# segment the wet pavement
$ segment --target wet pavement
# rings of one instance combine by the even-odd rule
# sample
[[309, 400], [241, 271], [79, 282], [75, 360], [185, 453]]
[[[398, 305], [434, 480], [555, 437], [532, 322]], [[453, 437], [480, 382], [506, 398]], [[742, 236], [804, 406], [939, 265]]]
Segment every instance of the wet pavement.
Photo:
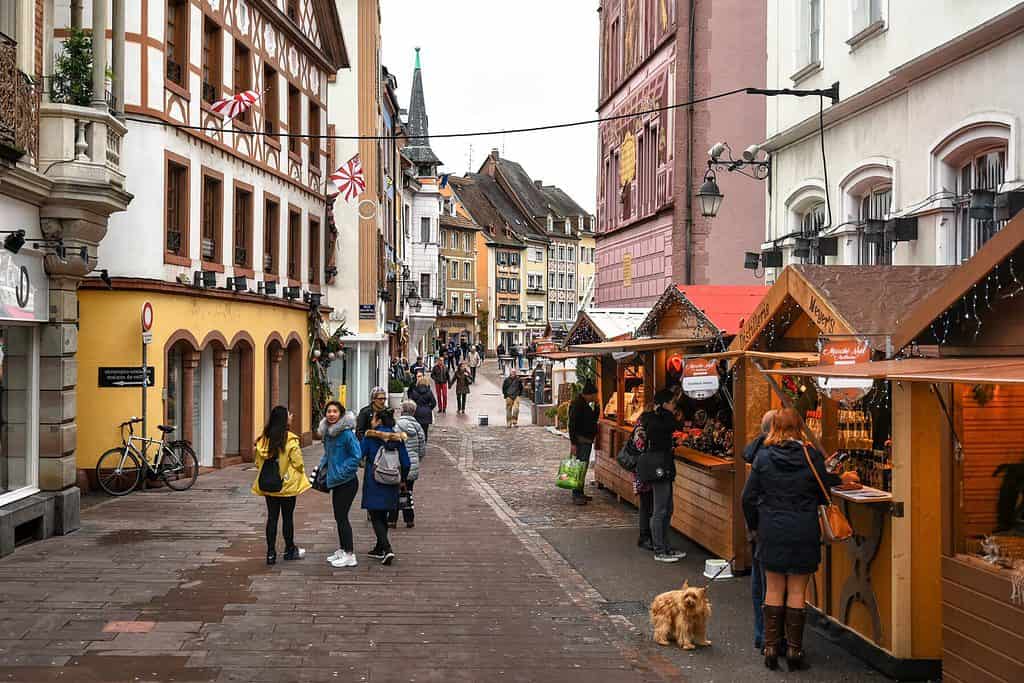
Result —
[[[813, 635], [807, 640], [814, 670], [797, 676], [766, 673], [752, 651], [746, 579], [717, 582], [713, 588], [712, 648], [691, 653], [652, 644], [645, 609], [652, 596], [699, 574], [705, 555], [678, 538], [691, 557], [677, 565], [658, 565], [635, 546], [635, 510], [595, 488], [593, 504], [577, 508], [553, 483], [557, 462], [569, 448], [565, 439], [539, 427], [506, 428], [497, 373], [485, 366], [470, 396], [467, 414], [439, 416], [416, 490], [416, 527], [392, 530], [397, 562], [386, 568], [362, 554], [373, 545], [372, 532], [358, 503], [351, 513], [360, 565], [351, 569], [333, 569], [323, 559], [338, 547], [328, 496], [310, 490], [298, 499], [296, 540], [307, 549], [307, 559], [268, 567], [264, 560], [265, 503], [248, 492], [256, 470], [243, 465], [202, 475], [191, 492], [152, 490], [96, 502], [83, 511], [79, 533], [25, 545], [0, 561], [0, 681], [61, 681], [119, 683], [123, 681], [594, 681], [640, 681], [883, 680], [840, 650]], [[479, 412], [488, 412], [491, 426], [476, 427]], [[307, 450], [307, 465], [319, 459], [317, 446]], [[527, 423], [529, 403], [525, 403], [519, 424]]]

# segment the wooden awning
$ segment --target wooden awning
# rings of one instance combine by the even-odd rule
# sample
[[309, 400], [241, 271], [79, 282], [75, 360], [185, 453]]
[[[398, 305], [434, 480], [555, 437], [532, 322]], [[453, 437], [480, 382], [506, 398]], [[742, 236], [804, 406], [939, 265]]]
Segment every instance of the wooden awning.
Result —
[[670, 348], [699, 346], [711, 343], [716, 339], [709, 337], [694, 339], [670, 338], [654, 338], [615, 340], [589, 344], [573, 345], [568, 348], [570, 352], [587, 352], [597, 355], [628, 352], [650, 351]]
[[834, 365], [765, 370], [766, 374], [777, 375], [871, 379], [884, 379], [936, 383], [1005, 384], [1024, 384], [1024, 357], [999, 357], [957, 358], [921, 358], [881, 361], [843, 365]]
[[811, 352], [769, 352], [747, 351], [744, 353], [748, 357], [760, 360], [778, 361], [785, 362], [807, 364], [817, 364], [819, 361], [819, 354]]
[[592, 352], [556, 351], [549, 351], [547, 352], [538, 352], [535, 356], [539, 358], [546, 358], [553, 361], [563, 361], [573, 359], [588, 357], [592, 357], [599, 354]]

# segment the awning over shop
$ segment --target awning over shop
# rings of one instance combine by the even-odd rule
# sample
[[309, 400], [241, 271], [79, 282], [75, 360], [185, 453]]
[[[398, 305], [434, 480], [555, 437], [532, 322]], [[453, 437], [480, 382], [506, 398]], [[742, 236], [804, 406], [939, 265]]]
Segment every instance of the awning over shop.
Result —
[[752, 359], [808, 364], [815, 364], [819, 362], [819, 354], [808, 352], [768, 352], [748, 351], [744, 354]]
[[570, 346], [568, 351], [577, 352], [588, 352], [597, 355], [646, 351], [680, 347], [697, 346], [714, 342], [714, 337], [694, 339], [668, 338], [628, 339]]
[[579, 358], [592, 357], [599, 354], [592, 352], [555, 351], [551, 351], [547, 352], [537, 352], [536, 357], [541, 358], [545, 358], [554, 361], [562, 361]]
[[862, 363], [767, 370], [765, 374], [776, 375], [878, 379], [939, 383], [943, 382], [977, 384], [1024, 384], [1024, 357], [999, 357], [959, 358], [920, 358]]

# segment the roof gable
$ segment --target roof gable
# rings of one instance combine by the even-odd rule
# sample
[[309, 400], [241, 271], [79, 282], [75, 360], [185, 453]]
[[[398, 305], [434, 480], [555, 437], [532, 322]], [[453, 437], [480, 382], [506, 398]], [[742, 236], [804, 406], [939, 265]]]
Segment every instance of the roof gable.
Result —
[[655, 335], [663, 313], [673, 306], [681, 306], [695, 313], [705, 321], [705, 325], [711, 328], [711, 335], [719, 334], [730, 337], [736, 335], [744, 321], [752, 314], [768, 291], [767, 286], [696, 285], [672, 285], [662, 295], [652, 308], [648, 315], [636, 330], [636, 337]]
[[295, 44], [303, 47], [327, 71], [331, 73], [350, 66], [343, 35], [339, 12], [334, 0], [298, 0], [298, 16], [291, 18], [286, 13], [286, 5], [276, 0], [250, 0], [253, 5], [271, 22], [280, 30], [286, 33]]

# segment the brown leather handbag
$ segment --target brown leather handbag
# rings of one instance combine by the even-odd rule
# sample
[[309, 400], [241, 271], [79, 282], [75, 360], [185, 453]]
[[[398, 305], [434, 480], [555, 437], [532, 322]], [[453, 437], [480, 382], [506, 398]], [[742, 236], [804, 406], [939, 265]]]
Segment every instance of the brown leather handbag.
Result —
[[811, 460], [805, 444], [803, 448], [806, 460], [812, 472], [828, 503], [818, 506], [818, 518], [823, 540], [828, 543], [839, 543], [849, 540], [853, 535], [853, 530], [848, 520], [836, 504], [832, 502], [830, 492], [826, 489]]

